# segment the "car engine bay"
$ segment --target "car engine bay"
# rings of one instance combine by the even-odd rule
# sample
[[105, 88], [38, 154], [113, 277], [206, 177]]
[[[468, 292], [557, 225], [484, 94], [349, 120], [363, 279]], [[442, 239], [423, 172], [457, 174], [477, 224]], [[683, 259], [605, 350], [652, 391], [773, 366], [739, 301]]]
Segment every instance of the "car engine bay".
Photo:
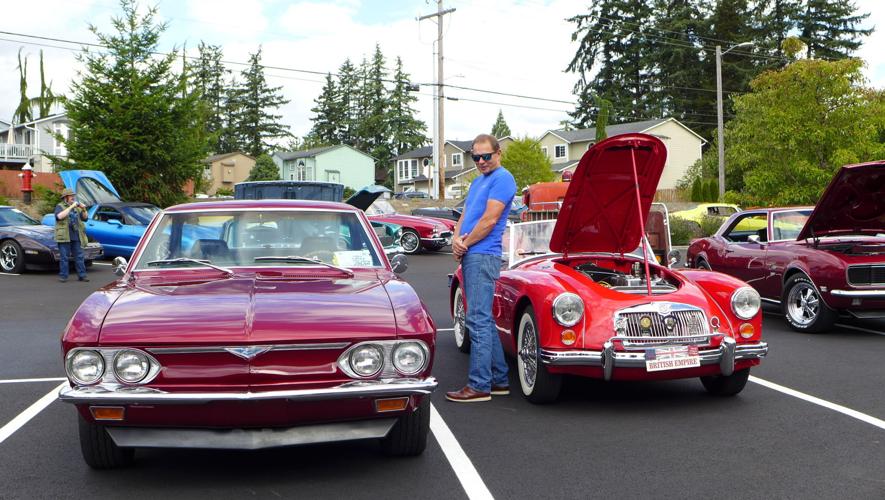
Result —
[[[646, 294], [648, 290], [645, 274], [645, 267], [641, 261], [624, 261], [620, 262], [604, 261], [590, 261], [574, 266], [575, 269], [591, 279], [597, 284], [623, 293], [638, 294]], [[651, 289], [653, 294], [665, 294], [675, 292], [678, 288], [678, 282], [665, 276], [655, 273], [660, 271], [654, 266], [650, 266], [651, 276]]]

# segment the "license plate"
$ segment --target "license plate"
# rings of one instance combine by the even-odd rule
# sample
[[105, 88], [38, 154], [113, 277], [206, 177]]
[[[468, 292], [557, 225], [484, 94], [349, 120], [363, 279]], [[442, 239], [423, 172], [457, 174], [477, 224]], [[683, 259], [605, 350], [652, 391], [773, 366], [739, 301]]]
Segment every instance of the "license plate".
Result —
[[646, 368], [648, 372], [671, 370], [696, 367], [700, 367], [700, 359], [697, 346], [675, 346], [673, 347], [663, 347], [651, 349], [647, 349], [645, 354], [646, 364]]

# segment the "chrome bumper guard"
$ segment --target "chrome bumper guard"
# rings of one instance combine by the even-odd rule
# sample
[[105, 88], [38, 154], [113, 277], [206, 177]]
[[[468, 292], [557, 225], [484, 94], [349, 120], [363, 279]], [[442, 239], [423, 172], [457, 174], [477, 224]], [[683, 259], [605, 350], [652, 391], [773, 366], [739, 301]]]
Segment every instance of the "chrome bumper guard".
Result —
[[[621, 340], [619, 336], [604, 343], [602, 351], [585, 350], [555, 351], [540, 349], [540, 358], [542, 363], [553, 366], [588, 366], [603, 367], [605, 380], [611, 380], [614, 368], [645, 368], [645, 350], [618, 352], [614, 350], [613, 340]], [[704, 350], [699, 348], [700, 365], [718, 364], [723, 375], [727, 376], [733, 374], [735, 362], [739, 360], [752, 359], [758, 359], [767, 355], [769, 345], [765, 342], [738, 345], [732, 337], [724, 337], [719, 347]]]
[[171, 393], [147, 387], [129, 386], [87, 386], [65, 387], [59, 391], [59, 399], [64, 402], [76, 404], [177, 404], [188, 405], [227, 401], [260, 401], [273, 400], [312, 401], [416, 395], [429, 395], [439, 385], [434, 376], [423, 379], [408, 378], [402, 379], [358, 380], [327, 388], [256, 392], [185, 393], [179, 392]]

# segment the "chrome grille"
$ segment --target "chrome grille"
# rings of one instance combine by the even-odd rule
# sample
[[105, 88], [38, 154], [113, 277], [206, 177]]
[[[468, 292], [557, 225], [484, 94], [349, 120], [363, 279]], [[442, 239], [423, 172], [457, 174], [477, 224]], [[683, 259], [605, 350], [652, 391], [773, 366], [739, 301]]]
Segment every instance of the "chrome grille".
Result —
[[[710, 334], [705, 313], [697, 307], [675, 303], [651, 303], [624, 309], [616, 313], [614, 319], [615, 330], [617, 337], [621, 338], [625, 347], [636, 347], [653, 346], [667, 344], [684, 344], [707, 345], [710, 341]], [[643, 317], [649, 317], [651, 324], [647, 329], [640, 327], [640, 322]], [[668, 317], [672, 317], [676, 321], [672, 328], [667, 328], [666, 323]]]
[[885, 285], [885, 265], [858, 265], [848, 267], [848, 283], [855, 286], [876, 285]]

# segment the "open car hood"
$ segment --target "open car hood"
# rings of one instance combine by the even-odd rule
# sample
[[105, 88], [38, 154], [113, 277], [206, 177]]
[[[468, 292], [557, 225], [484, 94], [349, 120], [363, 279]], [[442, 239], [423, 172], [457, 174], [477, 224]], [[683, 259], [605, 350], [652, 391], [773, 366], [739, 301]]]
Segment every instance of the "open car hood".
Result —
[[87, 206], [93, 205], [97, 203], [110, 203], [122, 201], [118, 192], [104, 173], [100, 171], [90, 170], [66, 170], [58, 173], [66, 188], [73, 190], [75, 192], [77, 200]]
[[[609, 138], [591, 147], [584, 155], [580, 161], [566, 193], [550, 243], [550, 250], [557, 253], [597, 252], [628, 253], [639, 246], [641, 238], [640, 217], [643, 223], [647, 220], [656, 189], [666, 161], [666, 147], [658, 138], [644, 134], [624, 134]], [[640, 206], [637, 209], [636, 190], [633, 171], [634, 157], [639, 186]]]
[[885, 232], [885, 162], [880, 161], [844, 166], [839, 170], [822, 195], [802, 230], [796, 240], [825, 236], [833, 236], [841, 234], [875, 234]]
[[344, 202], [364, 211], [368, 209], [380, 195], [386, 192], [391, 192], [391, 190], [383, 186], [375, 185], [369, 185], [359, 190]]

